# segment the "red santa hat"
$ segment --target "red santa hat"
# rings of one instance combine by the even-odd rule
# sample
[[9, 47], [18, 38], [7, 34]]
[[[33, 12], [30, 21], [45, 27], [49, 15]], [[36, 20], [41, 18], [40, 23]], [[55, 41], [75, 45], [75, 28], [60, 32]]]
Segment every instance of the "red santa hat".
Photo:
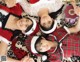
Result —
[[57, 26], [57, 19], [56, 21], [55, 19], [54, 24], [51, 29], [46, 31], [44, 30], [40, 27], [41, 31], [46, 34], [52, 33], [56, 28]]
[[31, 18], [30, 17], [31, 21], [32, 19], [33, 25], [30, 30], [25, 33], [25, 35], [35, 35], [38, 31], [39, 33], [39, 27], [35, 19]]

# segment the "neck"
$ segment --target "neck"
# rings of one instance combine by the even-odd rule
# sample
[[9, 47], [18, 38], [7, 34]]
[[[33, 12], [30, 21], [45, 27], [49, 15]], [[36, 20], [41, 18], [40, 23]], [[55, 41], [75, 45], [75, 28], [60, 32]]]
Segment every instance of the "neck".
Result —
[[12, 17], [10, 16], [6, 24], [5, 28], [6, 28], [10, 29], [14, 31], [14, 30], [18, 29], [17, 24], [16, 25], [18, 18], [14, 17]]
[[41, 9], [38, 13], [39, 16], [42, 17], [46, 15], [48, 15], [49, 12], [47, 8], [43, 8], [45, 9]]
[[59, 44], [55, 41], [53, 43], [52, 40], [50, 44], [52, 48], [53, 47], [55, 47]]

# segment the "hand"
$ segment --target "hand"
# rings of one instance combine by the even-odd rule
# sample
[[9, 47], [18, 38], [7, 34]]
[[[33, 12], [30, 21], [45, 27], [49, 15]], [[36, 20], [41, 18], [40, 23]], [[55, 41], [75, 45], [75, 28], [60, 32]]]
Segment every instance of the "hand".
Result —
[[13, 7], [16, 5], [16, 0], [4, 0], [6, 5], [8, 6], [6, 7], [10, 7], [8, 8]]
[[28, 56], [30, 55], [26, 56], [20, 61], [23, 62], [36, 62], [33, 60], [34, 59]]
[[74, 7], [74, 11], [79, 17], [80, 15], [80, 7], [76, 6]]
[[73, 5], [75, 14], [80, 15], [80, 7], [76, 6], [76, 0], [71, 0], [71, 4]]
[[80, 31], [80, 16], [77, 23], [76, 27], [75, 25], [75, 30]]

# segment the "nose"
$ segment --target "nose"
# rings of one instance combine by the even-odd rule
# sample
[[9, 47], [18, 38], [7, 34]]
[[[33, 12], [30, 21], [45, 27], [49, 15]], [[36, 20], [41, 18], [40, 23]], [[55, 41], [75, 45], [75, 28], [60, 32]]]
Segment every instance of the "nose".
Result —
[[27, 25], [27, 23], [26, 22], [22, 22], [22, 25]]
[[51, 26], [46, 22], [44, 24], [43, 22], [43, 26], [47, 28]]

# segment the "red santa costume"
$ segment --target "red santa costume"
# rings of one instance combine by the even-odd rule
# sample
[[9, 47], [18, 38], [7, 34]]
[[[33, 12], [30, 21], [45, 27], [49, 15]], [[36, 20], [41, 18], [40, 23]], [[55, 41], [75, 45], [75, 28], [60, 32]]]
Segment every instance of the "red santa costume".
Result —
[[8, 8], [8, 7], [0, 4], [0, 9], [2, 9], [10, 13], [20, 16], [22, 13], [22, 8], [21, 7], [17, 2], [16, 6], [12, 7], [13, 8]]
[[[60, 59], [61, 55], [60, 56], [60, 51], [62, 54], [62, 58], [63, 60], [72, 61], [71, 57], [75, 56], [79, 56], [80, 58], [80, 50], [79, 45], [80, 45], [79, 41], [80, 37], [79, 39], [80, 35], [76, 34], [70, 35], [68, 35], [69, 32], [70, 33], [66, 28], [66, 27], [64, 28], [68, 31], [66, 32], [63, 28], [57, 29], [50, 35], [52, 35], [56, 37], [58, 42], [62, 43], [62, 46], [60, 46], [60, 49], [59, 49], [55, 52], [55, 50], [53, 47], [52, 49], [48, 51], [49, 56], [50, 56], [49, 60], [51, 61], [49, 62], [62, 62], [60, 60], [58, 61], [57, 59]], [[34, 45], [35, 45], [36, 41], [38, 38], [37, 36], [35, 39], [34, 37], [32, 44], [31, 42], [32, 46], [32, 48], [31, 46], [33, 53], [37, 53], [37, 52]], [[55, 53], [54, 55], [54, 51]], [[68, 36], [68, 37], [67, 38], [67, 36]], [[51, 37], [50, 36], [50, 38], [51, 38]], [[65, 40], [64, 41], [64, 39], [65, 39]], [[66, 45], [66, 46], [65, 47], [65, 45]], [[77, 52], [77, 53], [76, 54], [76, 52]], [[58, 54], [59, 54], [59, 55], [58, 56]], [[73, 58], [73, 60], [74, 60], [74, 59]], [[67, 32], [68, 32], [68, 33], [67, 33]]]
[[[4, 29], [4, 27], [9, 15], [8, 14], [7, 12], [1, 9], [0, 8], [0, 13], [1, 15], [0, 20], [1, 18], [0, 25], [0, 41], [4, 41], [5, 43], [9, 44], [11, 38], [13, 34], [12, 33], [10, 30]], [[4, 15], [3, 16], [3, 14], [4, 14]], [[6, 19], [3, 19], [4, 18]], [[3, 24], [2, 25], [2, 23], [3, 23]]]
[[[7, 44], [9, 44], [12, 36], [13, 36], [13, 34], [11, 30], [5, 28], [5, 26], [10, 14], [4, 10], [0, 9], [0, 17], [1, 15], [0, 20], [0, 41], [2, 41], [6, 43]], [[26, 35], [35, 35], [39, 30], [37, 29], [39, 29], [37, 24], [35, 20], [31, 18], [32, 22], [33, 22], [33, 26], [32, 27], [29, 31], [24, 34]]]

